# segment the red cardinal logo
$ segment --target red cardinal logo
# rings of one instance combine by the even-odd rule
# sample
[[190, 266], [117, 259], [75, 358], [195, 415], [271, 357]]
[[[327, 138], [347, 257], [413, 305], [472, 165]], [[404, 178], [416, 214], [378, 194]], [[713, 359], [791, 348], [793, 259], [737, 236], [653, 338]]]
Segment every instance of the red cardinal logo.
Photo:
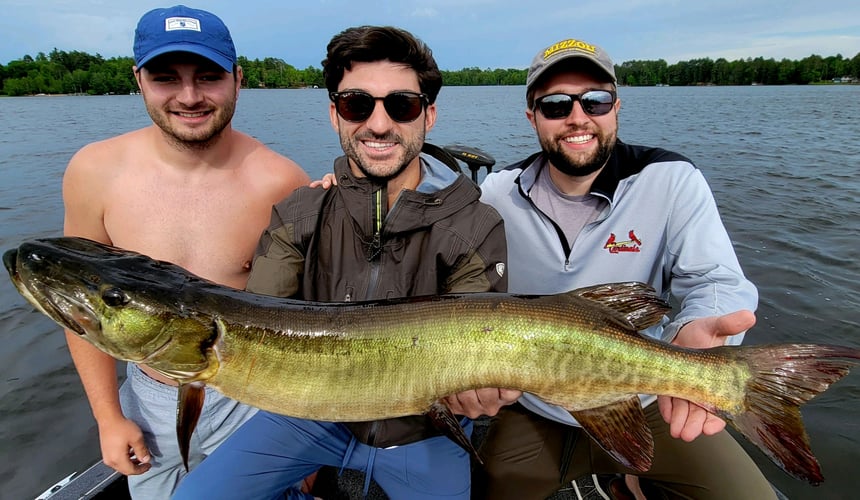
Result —
[[642, 245], [642, 241], [636, 236], [634, 230], [630, 230], [628, 234], [628, 240], [624, 241], [616, 241], [616, 237], [614, 233], [611, 233], [603, 248], [607, 249], [612, 254], [624, 252], [640, 252], [640, 246]]

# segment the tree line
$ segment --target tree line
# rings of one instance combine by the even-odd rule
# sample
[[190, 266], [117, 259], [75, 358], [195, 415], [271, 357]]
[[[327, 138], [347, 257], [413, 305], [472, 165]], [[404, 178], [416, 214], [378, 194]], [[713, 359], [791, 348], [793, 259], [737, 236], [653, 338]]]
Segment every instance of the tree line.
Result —
[[[754, 84], [771, 85], [827, 83], [837, 81], [856, 83], [860, 80], [860, 52], [849, 60], [839, 55], [827, 57], [812, 55], [798, 61], [784, 59], [777, 61], [760, 57], [735, 60], [701, 58], [669, 64], [664, 60], [627, 61], [615, 66], [619, 84], [627, 86], [748, 85]], [[48, 54], [38, 53], [35, 58], [28, 55], [0, 66], [0, 94], [10, 96], [49, 94], [81, 94], [85, 95], [128, 94], [139, 90], [131, 72], [134, 60], [130, 57], [115, 57], [106, 59], [98, 54], [93, 55], [78, 51], [67, 52], [55, 49]], [[324, 87], [322, 69], [310, 66], [300, 70], [280, 59], [270, 57], [252, 60], [240, 55], [238, 61], [244, 71], [243, 87], [252, 88], [283, 88]], [[481, 69], [473, 67], [452, 71], [442, 70], [445, 85], [454, 86], [497, 85], [525, 85], [527, 69]]]

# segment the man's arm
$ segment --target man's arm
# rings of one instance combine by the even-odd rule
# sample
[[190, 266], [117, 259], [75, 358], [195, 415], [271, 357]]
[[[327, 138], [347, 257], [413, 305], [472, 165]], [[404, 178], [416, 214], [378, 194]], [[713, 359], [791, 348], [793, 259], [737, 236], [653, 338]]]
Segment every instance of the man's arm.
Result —
[[[664, 278], [668, 283], [672, 296], [680, 302], [681, 307], [674, 319], [664, 330], [662, 338], [668, 342], [673, 341], [681, 328], [693, 320], [718, 316], [742, 310], [755, 311], [758, 301], [758, 294], [755, 286], [744, 276], [730, 237], [721, 219], [713, 194], [700, 171], [694, 170], [690, 175], [681, 179], [673, 201], [673, 207], [666, 227], [668, 264]], [[743, 335], [721, 337], [727, 344], [736, 345], [742, 343]]]
[[269, 226], [261, 235], [246, 286], [246, 290], [261, 294], [282, 297], [292, 297], [299, 293], [301, 280], [304, 272], [305, 252], [294, 222], [283, 220], [282, 213], [291, 213], [289, 207], [298, 202], [297, 194], [293, 194], [273, 207]]
[[[140, 474], [150, 469], [150, 455], [143, 438], [143, 433], [135, 423], [125, 418], [120, 407], [116, 368], [116, 361], [67, 329], [65, 333], [71, 356], [81, 380], [98, 427], [101, 451], [105, 464], [126, 475]], [[64, 234], [68, 236], [79, 236], [110, 244], [110, 240], [103, 223], [103, 211], [97, 162], [90, 157], [91, 145], [76, 154], [69, 163], [63, 179], [63, 196], [65, 208]]]

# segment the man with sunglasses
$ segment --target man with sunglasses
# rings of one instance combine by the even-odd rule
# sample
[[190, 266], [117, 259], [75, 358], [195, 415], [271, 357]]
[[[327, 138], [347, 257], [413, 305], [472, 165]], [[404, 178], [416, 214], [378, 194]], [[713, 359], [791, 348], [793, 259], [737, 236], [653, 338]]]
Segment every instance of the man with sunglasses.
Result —
[[[482, 199], [497, 209], [505, 221], [510, 262], [509, 289], [510, 293], [551, 294], [600, 283], [634, 281], [649, 283], [660, 295], [673, 297], [681, 306], [673, 319], [643, 333], [684, 347], [701, 348], [741, 342], [744, 332], [754, 324], [758, 292], [743, 274], [705, 178], [686, 157], [663, 149], [625, 144], [617, 138], [619, 102], [613, 64], [603, 48], [570, 38], [538, 52], [527, 73], [527, 117], [537, 134], [542, 151], [487, 177], [482, 185]], [[517, 404], [502, 409], [492, 423], [481, 451], [487, 467], [476, 468], [475, 497], [491, 499], [544, 499], [573, 480], [589, 474], [629, 474], [624, 478], [635, 487], [635, 474], [649, 480], [641, 482], [652, 498], [774, 498], [773, 490], [751, 459], [724, 429], [725, 422], [690, 402], [665, 397], [641, 396], [645, 414], [597, 412], [585, 425], [601, 426], [609, 418], [628, 428], [648, 427], [654, 437], [654, 461], [648, 473], [626, 469], [607, 454], [565, 409], [545, 403], [531, 394], [524, 394]], [[620, 477], [614, 492], [630, 494]]]
[[[330, 41], [322, 69], [331, 100], [329, 115], [345, 154], [333, 162], [337, 185], [327, 189], [302, 189], [274, 207], [272, 223], [261, 239], [246, 289], [259, 293], [318, 301], [353, 301], [455, 292], [505, 291], [506, 245], [502, 220], [492, 208], [479, 202], [479, 189], [468, 179], [422, 151], [425, 137], [436, 121], [436, 99], [443, 79], [428, 47], [407, 32], [396, 28], [366, 26], [344, 30]], [[187, 478], [175, 498], [272, 498], [325, 465], [365, 471], [365, 495], [372, 477], [392, 499], [470, 498], [470, 456], [422, 416], [345, 424], [304, 420], [260, 411]], [[460, 414], [494, 414], [500, 406], [514, 402], [520, 392], [484, 388], [447, 397], [449, 408]], [[289, 488], [288, 498], [307, 498], [294, 488]], [[460, 420], [468, 434], [472, 422], [466, 418]]]

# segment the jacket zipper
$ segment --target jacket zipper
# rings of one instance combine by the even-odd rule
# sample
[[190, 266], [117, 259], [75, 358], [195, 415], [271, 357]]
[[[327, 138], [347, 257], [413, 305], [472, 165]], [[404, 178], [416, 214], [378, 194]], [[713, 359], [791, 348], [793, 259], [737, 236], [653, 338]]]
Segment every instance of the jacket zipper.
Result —
[[367, 259], [370, 265], [370, 272], [365, 299], [368, 299], [371, 293], [376, 289], [378, 282], [381, 268], [382, 238], [386, 214], [385, 205], [382, 204], [387, 202], [387, 189], [384, 187], [374, 193], [372, 214], [374, 231], [370, 245], [369, 252]]
[[564, 252], [565, 257], [564, 266], [563, 265], [565, 271], [569, 270], [570, 260], [570, 256], [572, 248], [560, 226], [550, 217], [539, 208], [529, 196], [522, 192], [522, 188], [520, 186], [520, 192], [528, 201], [534, 209], [551, 223], [555, 230], [558, 236]]
[[[372, 291], [376, 289], [378, 282], [381, 268], [382, 236], [384, 226], [386, 207], [383, 203], [387, 203], [387, 188], [384, 186], [374, 193], [373, 207], [372, 214], [374, 231], [369, 251], [368, 259], [370, 266], [370, 272], [365, 299], [369, 298]], [[367, 444], [371, 446], [375, 446], [375, 440], [380, 425], [380, 421], [372, 421], [367, 436]]]

